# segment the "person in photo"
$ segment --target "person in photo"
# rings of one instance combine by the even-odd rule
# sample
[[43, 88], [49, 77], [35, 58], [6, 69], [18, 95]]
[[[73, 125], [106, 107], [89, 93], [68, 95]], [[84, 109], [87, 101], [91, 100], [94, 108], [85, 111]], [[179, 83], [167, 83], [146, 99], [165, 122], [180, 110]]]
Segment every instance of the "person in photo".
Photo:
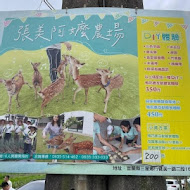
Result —
[[3, 130], [5, 135], [4, 136], [4, 142], [9, 142], [12, 136], [12, 133], [14, 130], [13, 120], [11, 119], [9, 119], [8, 124], [6, 124]]
[[24, 130], [22, 131], [23, 135], [23, 140], [25, 140], [25, 138], [27, 135], [30, 129], [29, 128], [30, 124], [31, 126], [32, 124], [30, 120], [26, 120], [28, 121], [25, 123], [22, 121], [23, 124], [22, 125]]
[[16, 190], [14, 188], [10, 187], [8, 183], [6, 182], [2, 182], [2, 185], [1, 183], [2, 190]]
[[133, 122], [133, 124], [138, 132], [139, 133], [138, 136], [137, 142], [136, 142], [134, 147], [135, 147], [137, 148], [123, 153], [123, 155], [135, 154], [142, 153], [141, 138], [141, 128], [140, 121], [140, 117], [137, 117]]
[[[57, 115], [55, 115], [54, 117], [53, 115], [52, 121], [47, 123], [46, 127], [44, 128], [42, 134], [44, 135], [42, 136], [45, 140], [47, 137], [48, 132], [50, 136], [49, 135], [49, 139], [53, 139], [53, 138], [62, 134], [62, 128], [63, 130], [61, 123], [61, 117]], [[52, 146], [48, 145], [48, 148], [52, 148], [53, 150], [52, 149], [52, 154], [55, 154], [57, 151], [58, 146]]]
[[98, 147], [96, 144], [96, 140], [99, 140], [103, 145], [108, 146], [114, 153], [115, 149], [111, 144], [110, 144], [101, 136], [100, 131], [100, 127], [99, 123], [102, 123], [106, 121], [108, 119], [105, 117], [95, 113], [94, 116], [93, 134], [93, 143], [94, 141], [93, 152], [95, 154], [106, 154], [103, 148], [102, 147]]
[[37, 127], [34, 125], [30, 125], [29, 127], [28, 125], [29, 131], [25, 138], [24, 143], [24, 154], [29, 154], [31, 157], [31, 152], [35, 137], [36, 137], [37, 133], [36, 130], [37, 132]]
[[127, 141], [126, 139], [126, 144], [129, 146], [133, 146], [136, 142], [138, 138], [138, 134], [137, 130], [133, 127], [131, 127], [131, 125], [129, 121], [125, 120], [123, 120], [120, 125], [121, 129], [122, 129], [121, 138], [121, 142], [119, 146], [120, 150], [123, 146], [124, 142], [124, 137], [126, 137]]
[[10, 176], [8, 175], [7, 174], [4, 178], [4, 182], [7, 182], [10, 187], [12, 187], [12, 183], [10, 179]]
[[3, 116], [0, 120], [0, 139], [4, 138], [3, 137], [4, 131], [4, 129], [6, 125], [6, 121], [4, 117]]
[[15, 134], [14, 135], [14, 139], [15, 141], [19, 141], [21, 135], [23, 130], [24, 130], [22, 122], [22, 120], [18, 120], [17, 123], [17, 124], [14, 129]]
[[[52, 83], [56, 81], [58, 77], [57, 76], [57, 72], [56, 70], [60, 64], [61, 58], [61, 43], [57, 43], [59, 44], [56, 44], [49, 46], [48, 47], [46, 50], [49, 60], [50, 66], [50, 78], [52, 82]], [[65, 45], [67, 49], [68, 50], [70, 51], [72, 47], [70, 43], [68, 42], [63, 42]]]
[[112, 141], [112, 140], [116, 139], [116, 140], [121, 137], [122, 131], [121, 127], [119, 126], [115, 126], [109, 125], [107, 128], [107, 137], [108, 141]]

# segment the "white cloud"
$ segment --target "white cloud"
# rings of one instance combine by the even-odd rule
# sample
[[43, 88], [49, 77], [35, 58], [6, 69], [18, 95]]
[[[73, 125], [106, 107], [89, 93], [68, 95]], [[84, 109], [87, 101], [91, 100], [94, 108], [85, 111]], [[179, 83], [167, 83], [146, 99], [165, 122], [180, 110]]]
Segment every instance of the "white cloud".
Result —
[[190, 0], [143, 0], [144, 8], [145, 9], [164, 10], [177, 10], [190, 11]]
[[[0, 12], [1, 11], [7, 11], [24, 10], [36, 10], [40, 8], [42, 10], [50, 10], [47, 5], [42, 1], [44, 0], [1, 0]], [[62, 7], [62, 0], [48, 0], [56, 10], [60, 10]]]
[[[5, 11], [24, 10], [35, 10], [39, 9], [39, 5], [41, 10], [49, 10], [49, 9], [43, 1], [44, 0], [1, 0], [0, 12], [1, 11]], [[144, 5], [144, 9], [167, 10], [181, 10], [190, 11], [190, 0], [143, 0]], [[48, 0], [56, 10], [62, 9], [61, 8], [62, 4], [62, 0]], [[40, 5], [41, 3], [41, 7]]]

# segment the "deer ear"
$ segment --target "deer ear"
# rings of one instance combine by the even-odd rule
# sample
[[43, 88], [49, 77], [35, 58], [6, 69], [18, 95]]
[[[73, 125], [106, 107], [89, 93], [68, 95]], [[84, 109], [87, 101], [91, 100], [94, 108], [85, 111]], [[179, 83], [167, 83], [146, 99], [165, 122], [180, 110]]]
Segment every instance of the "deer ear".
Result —
[[4, 84], [6, 84], [6, 80], [4, 79], [0, 79], [0, 83], [1, 82]]
[[108, 69], [110, 72], [110, 67]]

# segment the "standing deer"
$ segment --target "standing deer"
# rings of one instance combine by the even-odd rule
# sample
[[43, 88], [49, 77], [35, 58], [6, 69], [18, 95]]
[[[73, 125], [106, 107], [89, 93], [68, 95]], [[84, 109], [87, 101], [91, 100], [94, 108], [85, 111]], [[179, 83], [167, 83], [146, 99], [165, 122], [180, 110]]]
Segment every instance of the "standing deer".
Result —
[[28, 84], [29, 83], [24, 81], [24, 78], [21, 71], [19, 71], [15, 76], [10, 79], [6, 80], [5, 79], [1, 79], [5, 86], [7, 90], [9, 98], [9, 102], [8, 111], [9, 113], [11, 109], [12, 99], [13, 96], [16, 95], [17, 107], [20, 107], [19, 100], [18, 102], [19, 94], [19, 93], [21, 89], [24, 84], [28, 85], [31, 89], [32, 87]]
[[67, 62], [63, 62], [63, 66], [62, 69], [59, 70], [60, 78], [59, 78], [54, 82], [39, 92], [38, 93], [41, 98], [42, 96], [43, 101], [41, 107], [41, 115], [43, 115], [43, 109], [53, 98], [61, 93], [64, 88], [65, 84], [64, 73], [64, 67], [66, 63]]
[[38, 69], [38, 65], [39, 67], [40, 63], [33, 63], [31, 62], [32, 67], [33, 65], [34, 72], [32, 82], [33, 82], [33, 86], [35, 90], [35, 100], [37, 97], [37, 88], [39, 85], [41, 91], [42, 89], [42, 77]]
[[52, 69], [58, 72], [59, 73], [60, 73], [62, 69], [63, 72], [65, 81], [66, 81], [66, 70], [67, 62], [63, 60], [61, 60], [59, 65], [57, 69]]
[[[72, 65], [70, 64], [69, 63], [69, 68], [68, 77], [68, 81], [70, 81], [70, 77], [74, 78], [73, 77]], [[65, 55], [62, 55], [63, 59], [64, 58], [67, 63], [67, 66], [69, 62], [67, 58], [67, 60], [65, 59]], [[67, 78], [66, 75], [66, 66], [65, 69], [65, 80]], [[74, 84], [74, 79], [73, 82]]]
[[101, 76], [101, 80], [102, 84], [106, 90], [106, 96], [104, 101], [105, 103], [104, 113], [108, 112], [107, 111], [107, 106], [111, 93], [113, 89], [118, 89], [119, 93], [119, 98], [120, 96], [120, 91], [119, 91], [123, 84], [124, 79], [123, 78], [121, 75], [117, 75], [112, 78], [107, 77], [113, 73], [110, 70], [106, 69], [96, 69], [97, 71]]
[[79, 69], [86, 63], [80, 63], [78, 60], [71, 56], [65, 55], [64, 56], [66, 61], [70, 63], [72, 66], [72, 76], [75, 82], [78, 87], [75, 91], [74, 94], [73, 99], [73, 103], [75, 103], [76, 95], [80, 90], [85, 89], [85, 104], [87, 104], [88, 100], [88, 91], [90, 87], [99, 86], [103, 87], [102, 84], [101, 79], [101, 75], [97, 73], [91, 74], [86, 74], [80, 75], [79, 73]]
[[93, 142], [89, 141], [84, 141], [76, 143], [73, 142], [75, 141], [77, 137], [73, 137], [73, 134], [71, 134], [69, 138], [64, 141], [58, 148], [59, 149], [69, 149], [69, 154], [92, 154], [93, 150]]

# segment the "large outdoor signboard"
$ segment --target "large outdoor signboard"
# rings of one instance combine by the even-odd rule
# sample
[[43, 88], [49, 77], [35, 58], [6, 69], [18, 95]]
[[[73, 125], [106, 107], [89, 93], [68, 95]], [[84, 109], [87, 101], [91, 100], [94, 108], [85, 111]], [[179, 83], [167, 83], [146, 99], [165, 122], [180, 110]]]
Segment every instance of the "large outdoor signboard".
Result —
[[189, 23], [190, 12], [154, 11], [137, 11], [130, 9], [109, 8], [101, 9], [95, 8], [91, 9], [85, 8], [66, 11], [46, 11], [0, 12], [0, 19], [0, 155], [0, 172], [79, 174], [118, 175], [190, 175], [190, 146], [189, 135], [190, 75], [188, 54], [190, 50]]

